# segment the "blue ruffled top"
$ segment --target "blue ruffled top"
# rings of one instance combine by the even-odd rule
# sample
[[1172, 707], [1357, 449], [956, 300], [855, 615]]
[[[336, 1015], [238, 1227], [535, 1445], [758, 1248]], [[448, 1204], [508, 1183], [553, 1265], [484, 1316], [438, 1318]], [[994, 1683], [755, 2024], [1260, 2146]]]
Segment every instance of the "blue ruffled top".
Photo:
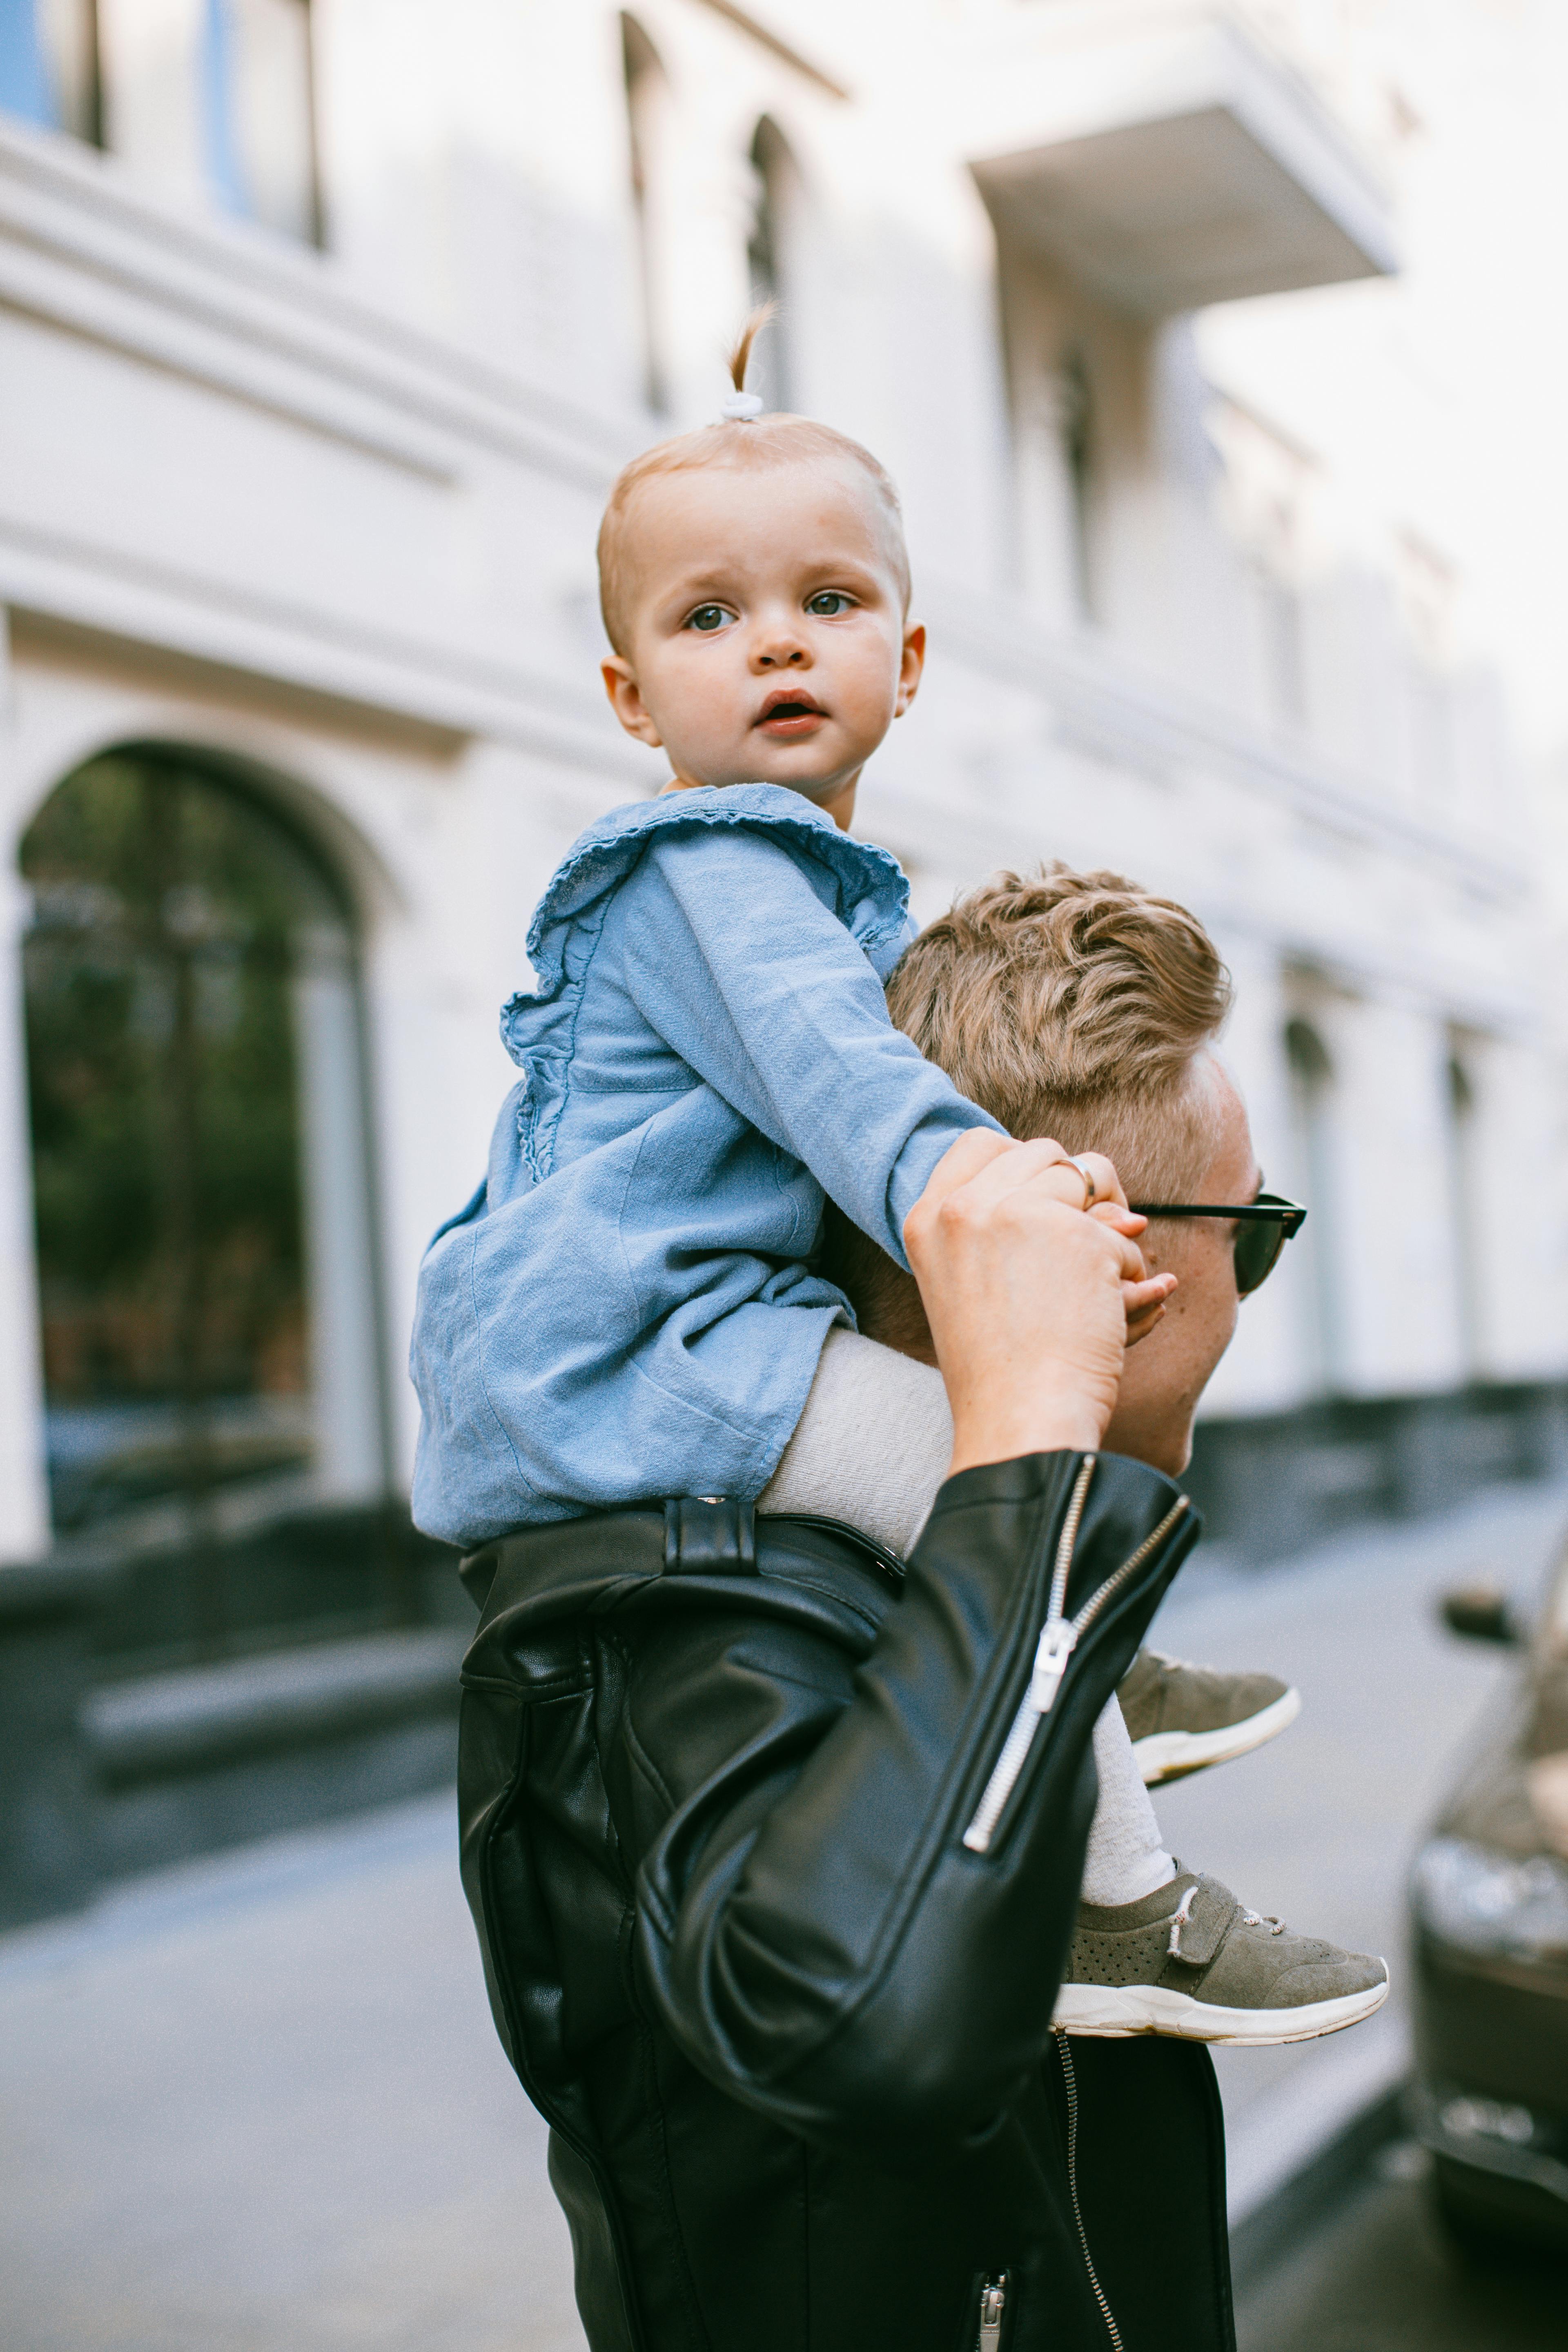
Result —
[[826, 1192], [900, 1265], [902, 1222], [944, 1150], [968, 1127], [994, 1127], [889, 1024], [881, 986], [911, 935], [905, 877], [888, 852], [847, 837], [800, 794], [756, 783], [674, 793], [613, 811], [579, 838], [550, 883], [527, 937], [537, 983], [504, 1005], [500, 1034], [521, 1076], [501, 1107], [483, 1184], [434, 1240], [421, 1267], [411, 1365], [423, 1412], [413, 1495], [418, 1526], [464, 1546], [524, 1525], [672, 1494], [761, 1492], [799, 1418], [828, 1328], [854, 1318], [841, 1293], [811, 1267]]

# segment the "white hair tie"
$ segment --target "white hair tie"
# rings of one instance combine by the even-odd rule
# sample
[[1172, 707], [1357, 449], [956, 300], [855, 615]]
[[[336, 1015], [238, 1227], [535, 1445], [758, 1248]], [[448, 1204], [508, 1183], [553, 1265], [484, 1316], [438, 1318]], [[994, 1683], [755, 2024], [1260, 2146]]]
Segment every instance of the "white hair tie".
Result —
[[763, 412], [764, 403], [760, 395], [748, 391], [735, 390], [726, 394], [721, 402], [721, 421], [752, 421]]

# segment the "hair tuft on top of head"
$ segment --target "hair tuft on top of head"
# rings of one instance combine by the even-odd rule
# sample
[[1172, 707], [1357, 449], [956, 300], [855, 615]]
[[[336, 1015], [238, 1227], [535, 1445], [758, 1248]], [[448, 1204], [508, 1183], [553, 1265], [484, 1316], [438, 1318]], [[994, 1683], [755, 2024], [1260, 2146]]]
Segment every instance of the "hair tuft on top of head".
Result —
[[734, 393], [746, 393], [746, 378], [752, 352], [760, 333], [778, 315], [779, 304], [775, 299], [769, 299], [752, 310], [744, 321], [737, 338], [727, 355], [726, 362]]
[[733, 387], [721, 401], [719, 422], [753, 424], [763, 413], [765, 404], [759, 394], [745, 390], [745, 379], [752, 352], [759, 332], [776, 313], [778, 305], [770, 299], [752, 311], [726, 359]]

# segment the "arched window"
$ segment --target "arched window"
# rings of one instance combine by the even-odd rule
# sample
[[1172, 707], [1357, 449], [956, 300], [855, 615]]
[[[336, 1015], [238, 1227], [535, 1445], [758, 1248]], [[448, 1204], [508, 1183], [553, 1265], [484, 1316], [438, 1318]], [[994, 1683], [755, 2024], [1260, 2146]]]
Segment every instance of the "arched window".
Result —
[[1451, 1225], [1456, 1298], [1462, 1358], [1466, 1375], [1473, 1376], [1479, 1366], [1481, 1335], [1480, 1288], [1477, 1261], [1477, 1220], [1483, 1196], [1477, 1162], [1480, 1144], [1477, 1109], [1477, 1088], [1469, 1064], [1470, 1042], [1457, 1034], [1450, 1038], [1446, 1074], [1447, 1080]]
[[795, 310], [800, 196], [799, 174], [788, 144], [776, 124], [765, 116], [758, 124], [749, 154], [755, 178], [754, 208], [747, 251], [751, 299], [753, 306], [773, 300], [779, 313], [757, 341], [749, 381], [769, 409], [788, 410], [798, 396], [794, 353], [797, 330]]
[[621, 25], [637, 286], [642, 340], [644, 394], [649, 407], [658, 415], [667, 413], [669, 402], [661, 278], [661, 205], [663, 150], [668, 130], [668, 83], [658, 54], [639, 23], [629, 15], [622, 15]]
[[200, 1547], [234, 1514], [383, 1496], [388, 1475], [354, 931], [345, 897], [312, 849], [233, 768], [179, 748], [135, 744], [98, 757], [60, 783], [26, 831], [21, 861], [35, 908], [24, 951], [36, 1207], [51, 1489], [58, 1533], [113, 1518], [148, 1503], [182, 1511], [185, 1539]]
[[1079, 614], [1085, 620], [1097, 618], [1098, 606], [1093, 534], [1096, 453], [1095, 405], [1089, 367], [1082, 349], [1075, 346], [1066, 352], [1057, 375], [1057, 400], [1063, 463], [1068, 489], [1071, 572]]
[[207, 170], [215, 194], [226, 210], [307, 243], [323, 241], [317, 157], [310, 0], [205, 0], [203, 69]]
[[1320, 1391], [1337, 1387], [1343, 1361], [1343, 1331], [1337, 1285], [1336, 1183], [1333, 1142], [1333, 1073], [1330, 1056], [1315, 1028], [1299, 1017], [1287, 1024], [1284, 1038], [1289, 1071], [1300, 1181], [1310, 1214], [1298, 1247], [1305, 1265], [1307, 1297], [1302, 1341], [1310, 1386]]

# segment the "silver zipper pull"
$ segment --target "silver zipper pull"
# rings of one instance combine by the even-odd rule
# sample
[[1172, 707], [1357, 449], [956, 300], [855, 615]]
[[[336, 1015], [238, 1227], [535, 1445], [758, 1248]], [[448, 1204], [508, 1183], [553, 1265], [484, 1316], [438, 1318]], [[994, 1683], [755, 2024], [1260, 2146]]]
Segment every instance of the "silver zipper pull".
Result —
[[1051, 1708], [1079, 1637], [1078, 1626], [1059, 1616], [1048, 1621], [1039, 1639], [1029, 1685], [1022, 1697], [1005, 1742], [962, 1843], [968, 1851], [985, 1853], [1002, 1812], [1027, 1758], [1039, 1721]]
[[1039, 1638], [1029, 1688], [1029, 1705], [1037, 1717], [1049, 1713], [1079, 1638], [1078, 1628], [1068, 1620], [1059, 1618], [1047, 1622]]
[[998, 2352], [1005, 2298], [1005, 2274], [983, 2284], [979, 2310], [978, 2352]]
[[973, 1816], [963, 1836], [962, 1844], [971, 1853], [986, 1853], [1008, 1799], [1027, 1760], [1039, 1723], [1050, 1710], [1080, 1634], [1089, 1627], [1112, 1597], [1163, 1543], [1189, 1506], [1182, 1496], [1155, 1528], [1069, 1622], [1063, 1613], [1074, 1545], [1096, 1456], [1089, 1455], [1081, 1463], [1058, 1547], [1048, 1606], [1051, 1612], [1040, 1635], [1030, 1679]]

